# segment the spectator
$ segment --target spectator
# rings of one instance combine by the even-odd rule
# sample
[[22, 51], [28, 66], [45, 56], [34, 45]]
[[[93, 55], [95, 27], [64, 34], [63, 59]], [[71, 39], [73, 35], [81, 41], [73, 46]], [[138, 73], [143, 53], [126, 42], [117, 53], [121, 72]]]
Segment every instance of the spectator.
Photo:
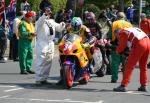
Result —
[[141, 18], [140, 27], [142, 31], [144, 31], [150, 38], [150, 21], [147, 17], [146, 19], [146, 14], [144, 13], [141, 14]]
[[45, 10], [46, 7], [50, 7], [52, 10], [52, 5], [50, 1], [48, 0], [42, 0], [40, 4], [40, 5], [39, 9], [40, 8], [42, 12], [41, 16]]
[[24, 16], [26, 12], [21, 11], [17, 14], [19, 15], [14, 19], [13, 24], [13, 59], [14, 61], [18, 61], [18, 41], [19, 37], [18, 32], [18, 24], [20, 23]]
[[133, 4], [127, 8], [127, 19], [132, 23], [133, 23], [134, 13], [134, 11]]
[[[56, 17], [55, 21], [58, 23], [64, 22], [64, 16], [65, 12], [64, 14], [65, 10], [64, 9], [60, 9], [56, 15]], [[63, 36], [64, 32], [64, 31], [60, 32], [56, 32], [55, 39], [55, 44], [59, 43], [61, 40]]]
[[12, 34], [11, 24], [12, 22], [8, 20], [6, 20], [5, 23], [6, 23], [6, 27], [7, 31], [6, 35], [9, 40], [9, 60], [12, 60], [13, 58], [13, 41], [12, 43], [13, 34], [12, 36], [13, 32]]
[[143, 31], [138, 28], [136, 28], [130, 27], [132, 28], [120, 29], [116, 29], [115, 32], [117, 36], [118, 39], [119, 37], [119, 44], [116, 50], [116, 52], [120, 54], [124, 52], [124, 51], [127, 46], [130, 50], [127, 62], [125, 68], [124, 75], [123, 73], [123, 78], [121, 84], [121, 85], [116, 88], [114, 88], [114, 91], [121, 92], [125, 92], [128, 85], [130, 81], [133, 69], [139, 60], [140, 74], [140, 82], [141, 86], [138, 89], [138, 91], [147, 91], [146, 88], [148, 81], [148, 71], [147, 66], [148, 56], [150, 52], [150, 42], [148, 37]]
[[114, 5], [111, 5], [111, 7], [105, 11], [107, 11], [107, 14], [108, 18], [109, 18], [113, 21], [115, 21], [117, 16], [116, 13], [117, 15], [117, 10], [116, 10]]
[[4, 57], [5, 52], [7, 47], [7, 34], [5, 34], [9, 32], [7, 30], [9, 29], [4, 28], [7, 26], [3, 27], [2, 25], [3, 19], [1, 15], [0, 18], [0, 63], [5, 63], [6, 61]]
[[83, 23], [87, 22], [86, 21], [86, 17], [89, 12], [90, 11], [85, 11], [83, 14]]
[[46, 84], [49, 84], [47, 80], [48, 79], [50, 70], [52, 65], [52, 61], [54, 53], [54, 42], [53, 42], [55, 35], [55, 31], [61, 31], [65, 28], [65, 24], [63, 23], [61, 23], [59, 24], [54, 21], [54, 19], [51, 19], [51, 9], [47, 7], [46, 6], [44, 14], [40, 17], [36, 23], [37, 40], [36, 43], [36, 57], [35, 61], [36, 59], [35, 65], [36, 75], [35, 80], [36, 78], [36, 85], [39, 86]]
[[32, 23], [33, 21], [33, 16], [34, 16], [33, 12], [29, 12], [25, 14], [25, 17], [23, 21], [21, 21], [21, 23], [19, 25], [19, 36], [18, 49], [19, 61], [21, 73], [20, 71], [21, 74], [26, 74], [31, 73], [29, 74], [34, 74], [34, 72], [30, 69], [32, 68], [33, 56], [33, 51], [32, 42], [33, 38], [37, 35], [35, 33], [35, 29]]
[[73, 16], [72, 11], [71, 9], [67, 10], [65, 12], [65, 21], [66, 23], [70, 23], [72, 19]]
[[58, 23], [62, 22], [63, 20], [64, 22], [64, 12], [65, 10], [64, 9], [60, 9], [56, 15], [56, 17], [55, 21]]
[[21, 4], [21, 11], [27, 11], [27, 12], [31, 10], [31, 7], [29, 3], [28, 4], [28, 0], [23, 0], [23, 2]]
[[[142, 13], [141, 15], [141, 19], [140, 26], [141, 30], [145, 32], [149, 37], [150, 39], [150, 20], [147, 18], [145, 13]], [[150, 67], [150, 61], [148, 64], [148, 67]]]

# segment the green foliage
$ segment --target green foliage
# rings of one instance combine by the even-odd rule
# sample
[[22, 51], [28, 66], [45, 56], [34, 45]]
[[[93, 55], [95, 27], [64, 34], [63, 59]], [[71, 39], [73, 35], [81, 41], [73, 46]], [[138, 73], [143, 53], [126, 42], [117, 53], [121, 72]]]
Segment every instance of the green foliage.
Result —
[[99, 7], [98, 7], [94, 4], [86, 4], [84, 8], [84, 11], [90, 11], [94, 13], [94, 15], [95, 13], [98, 18], [100, 11]]
[[[105, 9], [109, 7], [111, 6], [109, 5], [118, 5], [118, 1], [120, 0], [85, 0], [85, 3], [88, 4], [93, 4], [100, 8], [100, 10]], [[67, 0], [48, 0], [53, 4], [54, 12], [55, 12], [62, 8], [65, 8]], [[28, 0], [28, 1], [31, 5], [32, 6], [32, 10], [37, 11], [35, 12], [39, 11], [39, 5], [42, 0]], [[17, 11], [21, 10], [20, 9], [20, 5], [23, 0], [17, 0]], [[132, 0], [124, 0], [127, 5], [130, 5], [132, 2]], [[11, 0], [5, 0], [6, 4], [6, 7], [10, 2]], [[147, 5], [150, 5], [150, 0], [145, 0], [147, 1]], [[95, 7], [94, 8], [95, 10]]]
[[[109, 7], [111, 6], [109, 5], [115, 5], [115, 6], [119, 5], [118, 2], [120, 0], [85, 0], [85, 3], [90, 4], [94, 4], [100, 8], [101, 9], [105, 9]], [[125, 4], [130, 5], [132, 2], [132, 0], [124, 0]], [[150, 0], [146, 0], [146, 1], [150, 1]]]
[[[55, 12], [62, 8], [65, 8], [66, 2], [68, 0], [48, 0], [51, 1], [51, 2], [53, 6], [54, 12]], [[29, 4], [30, 3], [32, 10], [33, 10], [37, 12], [40, 10], [39, 7], [39, 5], [42, 0], [28, 0]], [[21, 10], [20, 9], [20, 5], [22, 1], [23, 0], [17, 0], [17, 11]], [[7, 1], [8, 1], [9, 0], [7, 0]]]
[[90, 4], [94, 4], [100, 8], [100, 9], [104, 9], [108, 7], [113, 4], [115, 4], [113, 5], [117, 4], [117, 0], [85, 0], [85, 3]]
[[5, 0], [6, 7], [9, 3], [10, 1], [10, 0]]
[[65, 8], [67, 0], [51, 0], [52, 5], [53, 3], [53, 8], [54, 12], [56, 12], [60, 9]]

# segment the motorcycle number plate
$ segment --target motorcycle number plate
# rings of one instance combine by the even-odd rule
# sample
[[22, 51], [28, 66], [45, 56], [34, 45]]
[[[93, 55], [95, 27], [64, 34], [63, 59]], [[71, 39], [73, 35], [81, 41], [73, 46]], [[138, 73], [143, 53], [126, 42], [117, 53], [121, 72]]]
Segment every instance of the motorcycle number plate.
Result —
[[66, 49], [71, 50], [72, 48], [72, 43], [70, 42], [66, 42], [65, 45], [64, 50], [68, 50]]

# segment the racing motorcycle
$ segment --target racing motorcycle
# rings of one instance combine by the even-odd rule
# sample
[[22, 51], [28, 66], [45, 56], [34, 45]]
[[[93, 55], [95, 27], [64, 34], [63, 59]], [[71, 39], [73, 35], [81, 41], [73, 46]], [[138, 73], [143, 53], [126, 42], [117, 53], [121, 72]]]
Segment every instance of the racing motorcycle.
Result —
[[[104, 64], [102, 60], [102, 55], [99, 49], [95, 47], [94, 50], [93, 59], [91, 60], [89, 60], [91, 54], [86, 52], [90, 52], [90, 50], [85, 50], [82, 45], [82, 38], [75, 34], [69, 33], [65, 35], [59, 44], [60, 63], [61, 69], [62, 70], [61, 75], [64, 83], [64, 87], [69, 89], [70, 88], [73, 86], [74, 81], [78, 81], [80, 84], [84, 84], [88, 83], [88, 82], [90, 78], [90, 73], [91, 71], [99, 76], [104, 76], [104, 75], [106, 71], [103, 71], [103, 64]], [[91, 69], [91, 65], [93, 65], [94, 69]]]

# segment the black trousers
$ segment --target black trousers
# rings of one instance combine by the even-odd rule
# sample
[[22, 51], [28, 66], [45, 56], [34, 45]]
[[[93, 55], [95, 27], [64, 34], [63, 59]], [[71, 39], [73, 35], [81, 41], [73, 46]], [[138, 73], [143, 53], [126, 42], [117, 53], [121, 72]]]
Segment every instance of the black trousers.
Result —
[[4, 59], [4, 55], [7, 48], [7, 37], [0, 37], [0, 60]]
[[9, 48], [9, 59], [12, 60], [13, 58], [13, 40], [10, 40], [10, 41], [9, 45], [10, 43]]
[[18, 40], [15, 34], [13, 36], [13, 44], [12, 42], [13, 46], [13, 60], [18, 59]]

